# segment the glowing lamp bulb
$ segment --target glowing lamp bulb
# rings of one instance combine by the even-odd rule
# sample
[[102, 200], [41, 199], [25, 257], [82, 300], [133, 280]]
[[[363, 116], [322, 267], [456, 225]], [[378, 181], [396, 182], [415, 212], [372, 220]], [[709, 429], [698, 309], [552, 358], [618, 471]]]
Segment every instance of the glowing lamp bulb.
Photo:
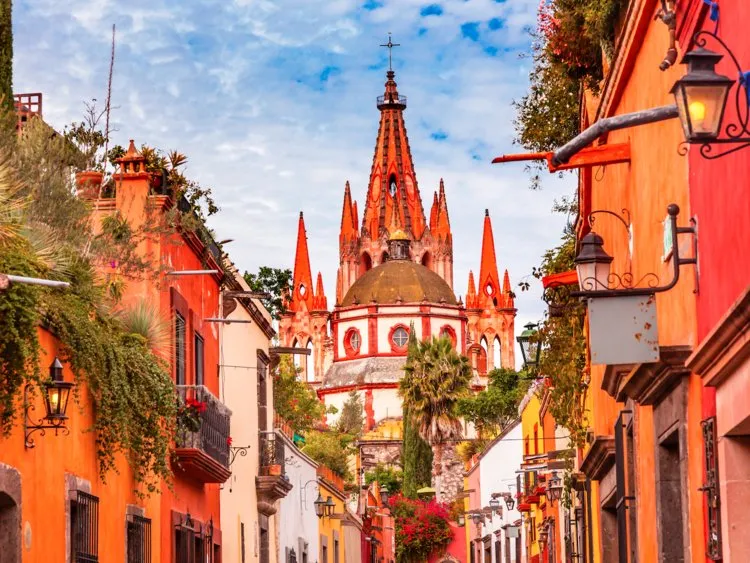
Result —
[[694, 101], [689, 104], [688, 110], [690, 114], [692, 120], [697, 122], [701, 122], [705, 119], [706, 113], [706, 108], [705, 104], [701, 101]]
[[50, 405], [53, 412], [57, 412], [59, 407], [60, 398], [58, 390], [52, 390], [49, 395]]

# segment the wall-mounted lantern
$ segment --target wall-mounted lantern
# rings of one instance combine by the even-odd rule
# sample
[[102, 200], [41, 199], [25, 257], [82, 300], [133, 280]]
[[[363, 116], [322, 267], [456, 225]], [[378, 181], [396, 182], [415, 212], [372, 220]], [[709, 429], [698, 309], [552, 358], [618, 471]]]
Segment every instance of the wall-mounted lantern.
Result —
[[49, 369], [50, 379], [42, 384], [42, 393], [45, 409], [45, 415], [38, 423], [34, 423], [30, 417], [30, 411], [34, 410], [34, 405], [28, 400], [29, 384], [24, 387], [24, 424], [25, 448], [32, 448], [36, 445], [30, 436], [38, 430], [43, 437], [48, 429], [54, 430], [56, 436], [59, 431], [69, 435], [69, 429], [64, 425], [68, 418], [66, 414], [71, 390], [76, 384], [64, 381], [63, 376], [63, 366], [56, 356]]
[[494, 494], [493, 497], [489, 502], [489, 506], [493, 513], [502, 516], [502, 507], [499, 499], [495, 497], [494, 498]]
[[547, 499], [551, 502], [559, 501], [562, 495], [563, 488], [562, 479], [558, 476], [556, 471], [553, 471], [551, 476], [548, 481], [547, 485], [546, 494]]
[[[750, 131], [748, 127], [750, 119], [750, 98], [748, 94], [748, 74], [744, 73], [731, 49], [714, 33], [707, 31], [700, 31], [692, 37], [697, 48], [685, 54], [682, 63], [688, 65], [688, 73], [675, 83], [671, 91], [675, 98], [686, 141], [691, 144], [700, 144], [700, 154], [706, 159], [714, 159], [750, 146]], [[723, 55], [705, 48], [708, 37], [721, 45], [733, 62], [740, 77], [739, 82], [719, 74], [715, 70], [717, 63], [723, 59]], [[731, 123], [723, 128], [724, 135], [720, 138], [725, 111], [731, 89], [736, 85], [735, 101], [738, 123]], [[722, 152], [714, 152], [713, 144], [731, 144], [731, 148]]]
[[673, 279], [665, 285], [659, 285], [659, 279], [656, 274], [648, 273], [635, 283], [631, 272], [620, 275], [612, 273], [610, 268], [613, 258], [603, 250], [604, 239], [591, 230], [581, 241], [579, 253], [574, 260], [578, 277], [580, 291], [570, 293], [574, 297], [592, 298], [605, 297], [643, 296], [670, 290], [676, 285], [679, 279], [680, 266], [697, 263], [697, 245], [695, 239], [693, 244], [694, 256], [690, 258], [679, 257], [678, 234], [696, 234], [695, 223], [692, 219], [690, 227], [677, 227], [677, 217], [680, 210], [676, 204], [670, 204], [667, 208], [668, 217], [665, 223], [665, 239], [669, 245], [669, 254], [673, 262]]
[[506, 493], [505, 495], [504, 493], [504, 498], [506, 506], [509, 511], [513, 510], [515, 505], [515, 501], [512, 495], [512, 493]]
[[537, 329], [538, 325], [533, 323], [528, 323], [524, 328], [525, 330], [517, 337], [517, 341], [520, 345], [524, 367], [529, 368], [536, 368], [539, 364], [541, 349], [540, 343], [537, 337], [538, 331]]
[[325, 515], [329, 517], [334, 515], [335, 507], [335, 502], [332, 500], [332, 496], [327, 496], [327, 499], [325, 503]]
[[382, 485], [379, 490], [381, 501], [383, 505], [387, 505], [388, 500], [389, 496], [389, 491], [387, 487], [388, 486]]
[[314, 502], [315, 512], [318, 518], [322, 518], [325, 514], [325, 509], [326, 501], [322, 497], [320, 491], [317, 498]]

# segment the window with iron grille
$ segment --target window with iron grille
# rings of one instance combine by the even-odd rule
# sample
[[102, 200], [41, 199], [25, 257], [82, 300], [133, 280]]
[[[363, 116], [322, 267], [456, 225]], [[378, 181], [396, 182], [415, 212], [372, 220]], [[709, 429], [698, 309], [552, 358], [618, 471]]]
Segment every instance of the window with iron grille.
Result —
[[203, 526], [197, 522], [193, 522], [189, 515], [182, 522], [175, 527], [175, 550], [173, 563], [213, 563], [214, 559], [213, 543], [210, 531], [207, 533]]
[[186, 323], [184, 318], [179, 313], [175, 313], [175, 377], [177, 385], [184, 385], [186, 382], [185, 372], [186, 354]]
[[73, 563], [98, 563], [98, 524], [99, 498], [81, 491], [76, 491], [76, 497], [70, 501], [70, 516], [71, 550], [72, 548], [71, 559]]
[[707, 506], [707, 516], [708, 532], [706, 552], [706, 557], [711, 560], [719, 562], [722, 558], [721, 529], [720, 522], [720, 499], [718, 467], [716, 419], [712, 417], [701, 422], [704, 441], [704, 462], [706, 482], [701, 489], [705, 494]]
[[127, 524], [127, 563], [151, 563], [151, 519], [135, 515], [130, 515]]
[[195, 385], [204, 385], [204, 340], [198, 333], [194, 333], [194, 361]]

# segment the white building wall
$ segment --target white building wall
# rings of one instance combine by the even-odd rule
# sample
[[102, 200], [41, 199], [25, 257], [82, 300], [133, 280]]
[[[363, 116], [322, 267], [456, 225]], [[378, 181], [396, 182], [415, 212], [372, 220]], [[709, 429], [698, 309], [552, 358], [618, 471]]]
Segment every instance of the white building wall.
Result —
[[[522, 430], [520, 422], [502, 438], [486, 451], [479, 461], [481, 507], [488, 507], [492, 493], [501, 493], [512, 492], [515, 501], [516, 487], [516, 471], [520, 466], [523, 460], [523, 451]], [[494, 551], [495, 531], [503, 530], [503, 526], [510, 524], [522, 518], [515, 505], [513, 510], [509, 511], [503, 499], [500, 499], [503, 512], [502, 517], [494, 516], [491, 522], [488, 518], [483, 525], [482, 535], [492, 534], [493, 540], [493, 563], [497, 563]], [[525, 563], [525, 549], [522, 549], [522, 558], [519, 562], [515, 558], [515, 551], [511, 548], [511, 563]], [[501, 531], [499, 535], [502, 541], [502, 552], [505, 553], [505, 532]]]
[[365, 355], [369, 353], [369, 341], [368, 322], [366, 318], [347, 321], [338, 321], [338, 333], [337, 337], [338, 357], [342, 359], [347, 358], [344, 344], [347, 333], [350, 328], [355, 328], [359, 331], [361, 339], [360, 351], [360, 355]]
[[285, 449], [285, 463], [286, 473], [293, 487], [289, 494], [279, 501], [279, 509], [275, 515], [276, 525], [278, 531], [279, 561], [286, 562], [289, 551], [293, 548], [298, 562], [303, 561], [302, 554], [302, 546], [306, 541], [307, 545], [308, 562], [313, 562], [317, 560], [319, 551], [318, 530], [319, 520], [315, 513], [314, 502], [318, 495], [318, 490], [316, 470], [317, 464], [306, 456], [288, 440], [284, 437]]

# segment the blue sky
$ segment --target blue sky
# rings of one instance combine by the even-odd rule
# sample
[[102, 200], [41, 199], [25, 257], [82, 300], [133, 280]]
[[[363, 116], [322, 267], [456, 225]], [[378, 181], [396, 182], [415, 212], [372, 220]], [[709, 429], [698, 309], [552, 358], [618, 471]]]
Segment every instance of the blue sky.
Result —
[[[305, 211], [313, 271], [322, 271], [329, 303], [333, 305], [338, 254], [338, 233], [344, 184], [349, 179], [355, 199], [364, 200], [378, 125], [375, 97], [382, 93], [387, 65], [387, 32], [394, 33], [394, 69], [400, 92], [410, 99], [405, 115], [420, 190], [427, 213], [440, 178], [444, 178], [454, 236], [455, 291], [464, 295], [469, 269], [479, 269], [483, 209], [491, 210], [500, 270], [508, 267], [513, 285], [529, 273], [545, 249], [556, 244], [566, 218], [551, 214], [552, 200], [573, 190], [574, 178], [545, 177], [543, 190], [531, 191], [522, 165], [490, 166], [492, 156], [522, 150], [513, 146], [512, 101], [525, 93], [530, 62], [518, 57], [528, 49], [527, 26], [534, 25], [538, 0], [449, 0], [438, 2], [407, 0], [127, 0], [15, 0], [15, 92], [43, 92], [45, 119], [57, 128], [81, 117], [84, 100], [105, 100], [111, 24], [117, 24], [117, 49], [113, 90], [114, 141], [124, 145], [129, 138], [165, 149], [177, 149], [189, 156], [187, 174], [213, 189], [222, 212], [210, 223], [220, 239], [235, 239], [226, 247], [239, 270], [255, 270], [261, 265], [292, 267], [298, 211]], [[535, 285], [530, 293], [518, 293], [518, 326], [542, 315], [541, 289]]]

